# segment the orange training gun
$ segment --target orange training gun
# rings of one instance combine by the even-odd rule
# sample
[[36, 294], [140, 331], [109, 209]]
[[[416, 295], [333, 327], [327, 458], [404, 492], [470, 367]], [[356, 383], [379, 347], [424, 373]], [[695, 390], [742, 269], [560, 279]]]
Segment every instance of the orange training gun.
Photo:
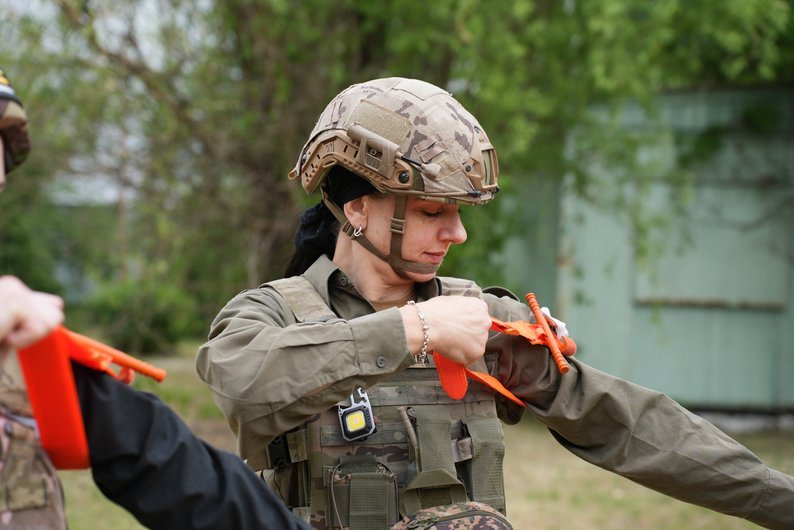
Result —
[[[50, 334], [38, 342], [18, 352], [19, 361], [25, 380], [32, 408], [38, 424], [42, 444], [58, 469], [81, 469], [89, 467], [90, 463], [86, 437], [70, 360], [78, 362], [96, 370], [102, 371], [123, 382], [130, 383], [136, 371], [160, 381], [165, 378], [167, 372], [104, 344], [59, 326]], [[112, 365], [120, 366], [118, 372], [113, 371]]]
[[[564, 374], [569, 371], [570, 366], [564, 357], [574, 355], [576, 351], [576, 343], [569, 337], [558, 337], [555, 332], [556, 324], [549, 322], [541, 310], [534, 293], [529, 293], [525, 296], [536, 321], [535, 325], [525, 321], [504, 322], [492, 317], [492, 330], [516, 336], [522, 336], [532, 344], [543, 345], [548, 348], [560, 372]], [[519, 405], [525, 407], [524, 403], [507, 389], [496, 379], [488, 374], [470, 370], [464, 366], [434, 351], [434, 359], [442, 386], [447, 394], [454, 399], [458, 400], [463, 398], [467, 391], [469, 378], [473, 379], [484, 384]]]

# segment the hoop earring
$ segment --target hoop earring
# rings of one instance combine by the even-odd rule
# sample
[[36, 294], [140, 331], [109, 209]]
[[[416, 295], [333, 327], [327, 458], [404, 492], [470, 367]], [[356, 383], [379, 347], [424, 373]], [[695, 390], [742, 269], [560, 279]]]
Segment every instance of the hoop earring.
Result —
[[363, 235], [363, 228], [361, 225], [353, 231], [352, 238], [354, 239]]

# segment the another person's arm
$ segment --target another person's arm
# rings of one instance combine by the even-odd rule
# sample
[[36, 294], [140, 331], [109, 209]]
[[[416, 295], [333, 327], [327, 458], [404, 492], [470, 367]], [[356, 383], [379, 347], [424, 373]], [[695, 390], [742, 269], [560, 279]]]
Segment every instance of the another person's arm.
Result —
[[23, 348], [39, 340], [44, 337], [63, 321], [63, 302], [61, 298], [55, 295], [31, 290], [21, 281], [17, 278], [12, 276], [0, 276], [0, 345], [13, 349]]
[[237, 456], [214, 448], [196, 437], [175, 413], [155, 396], [135, 390], [104, 374], [74, 363], [73, 368], [86, 431], [94, 480], [104, 495], [130, 512], [147, 528], [169, 530], [234, 529], [239, 530], [268, 528], [309, 530], [310, 526], [297, 518]]

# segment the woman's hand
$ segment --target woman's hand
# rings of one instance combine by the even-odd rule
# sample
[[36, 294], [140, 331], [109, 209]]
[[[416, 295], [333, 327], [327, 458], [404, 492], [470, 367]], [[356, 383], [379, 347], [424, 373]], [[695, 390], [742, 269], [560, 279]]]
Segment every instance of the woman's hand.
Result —
[[437, 351], [452, 360], [465, 365], [469, 365], [483, 356], [491, 324], [491, 320], [486, 303], [478, 298], [463, 296], [439, 296], [412, 306], [408, 305], [401, 308], [409, 348], [411, 352], [417, 354], [421, 352], [424, 339], [423, 327], [417, 311], [420, 310], [428, 327], [429, 341], [428, 352]]
[[55, 295], [31, 290], [21, 281], [17, 278], [12, 276], [1, 276], [0, 281], [0, 344], [16, 349], [22, 348], [34, 343], [46, 336], [58, 325], [63, 321], [63, 300]]

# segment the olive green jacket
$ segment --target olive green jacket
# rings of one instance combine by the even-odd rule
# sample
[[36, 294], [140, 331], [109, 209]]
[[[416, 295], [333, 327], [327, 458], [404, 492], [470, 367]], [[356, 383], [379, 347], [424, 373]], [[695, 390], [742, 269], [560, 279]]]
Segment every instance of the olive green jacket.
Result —
[[[545, 348], [530, 345], [523, 339], [494, 333], [486, 348], [499, 354], [492, 374], [528, 405], [528, 410], [547, 426], [558, 442], [582, 459], [664, 494], [775, 529], [794, 529], [794, 478], [769, 468], [750, 451], [706, 421], [688, 411], [666, 396], [607, 374], [572, 359], [572, 370], [561, 376]], [[322, 322], [297, 323], [286, 302], [268, 286], [241, 292], [222, 309], [212, 324], [208, 342], [198, 351], [197, 373], [210, 386], [233, 431], [237, 434], [239, 454], [256, 470], [264, 467], [263, 450], [274, 437], [297, 426], [348, 397], [355, 387], [366, 388], [412, 363], [399, 312], [394, 308], [376, 312], [358, 292], [350, 279], [323, 255], [304, 275], [339, 317]], [[474, 283], [455, 292], [442, 293], [479, 296], [488, 303], [490, 315], [504, 321], [531, 319], [527, 305], [512, 298], [483, 293]], [[516, 423], [524, 410], [497, 397], [500, 418], [507, 423]], [[424, 300], [440, 294], [441, 281], [435, 279], [418, 287], [418, 300]]]

